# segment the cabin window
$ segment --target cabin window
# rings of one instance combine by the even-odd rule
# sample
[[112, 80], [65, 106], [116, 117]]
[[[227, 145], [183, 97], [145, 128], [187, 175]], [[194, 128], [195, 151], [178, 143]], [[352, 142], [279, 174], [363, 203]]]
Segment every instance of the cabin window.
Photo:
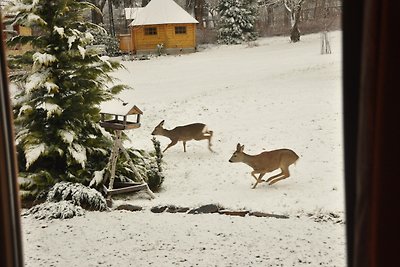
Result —
[[145, 31], [145, 35], [157, 35], [157, 28], [155, 27], [148, 27], [144, 28]]
[[176, 26], [175, 29], [175, 34], [185, 34], [187, 33], [186, 28], [186, 26]]

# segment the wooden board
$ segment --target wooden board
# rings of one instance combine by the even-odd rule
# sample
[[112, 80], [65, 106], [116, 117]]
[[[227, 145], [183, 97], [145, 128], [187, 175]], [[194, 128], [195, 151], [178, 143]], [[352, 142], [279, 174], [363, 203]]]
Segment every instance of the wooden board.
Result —
[[100, 126], [101, 126], [104, 128], [112, 129], [117, 130], [133, 129], [138, 128], [140, 127], [140, 123], [128, 122], [127, 121], [125, 125], [124, 126], [123, 121], [118, 121], [112, 120], [114, 121], [108, 121], [100, 122]]
[[103, 186], [103, 191], [104, 191], [106, 195], [112, 195], [126, 193], [135, 192], [147, 189], [147, 185], [145, 184], [141, 184], [139, 185], [127, 186], [127, 187], [112, 189], [111, 190]]

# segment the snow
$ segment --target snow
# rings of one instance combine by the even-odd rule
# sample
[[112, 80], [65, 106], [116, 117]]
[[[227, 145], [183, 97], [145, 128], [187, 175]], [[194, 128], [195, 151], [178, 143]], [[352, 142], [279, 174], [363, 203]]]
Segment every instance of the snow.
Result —
[[181, 7], [176, 3], [172, 0], [151, 0], [145, 7], [138, 12], [137, 10], [135, 18], [128, 26], [152, 25], [163, 24], [192, 23], [198, 23], [198, 21], [194, 18]]
[[58, 131], [60, 138], [61, 136], [62, 140], [68, 144], [71, 144], [73, 141], [75, 137], [75, 132], [71, 131], [61, 130]]
[[42, 104], [37, 106], [37, 108], [41, 108], [47, 111], [47, 120], [55, 114], [60, 115], [63, 111], [63, 110], [59, 105], [52, 103], [47, 102], [43, 102]]
[[31, 92], [38, 88], [41, 85], [46, 82], [49, 77], [49, 73], [48, 71], [44, 71], [42, 72], [36, 72], [32, 74], [28, 77], [27, 82], [25, 86], [25, 90], [28, 92]]
[[94, 36], [89, 32], [85, 32], [85, 36], [83, 41], [86, 43], [89, 43], [93, 41], [94, 40]]
[[27, 214], [32, 214], [34, 218], [39, 220], [46, 219], [54, 219], [59, 218], [64, 219], [71, 218], [75, 216], [81, 216], [85, 213], [84, 209], [79, 206], [75, 205], [70, 201], [63, 200], [58, 202], [48, 202], [42, 203], [33, 207], [28, 211], [23, 214], [29, 215]]
[[56, 32], [62, 37], [64, 37], [64, 28], [63, 27], [59, 27], [55, 26], [53, 27], [55, 32]]
[[101, 56], [100, 59], [102, 62], [108, 65], [108, 67], [112, 68], [112, 67], [109, 61], [110, 59], [110, 57], [106, 56]]
[[49, 94], [50, 93], [56, 91], [58, 91], [59, 87], [55, 83], [47, 81], [47, 82], [44, 83], [44, 85], [46, 88]]
[[23, 105], [20, 109], [20, 111], [18, 115], [18, 116], [22, 116], [20, 115], [23, 114], [27, 111], [31, 111], [32, 109], [33, 108], [29, 105]]
[[122, 101], [117, 99], [114, 99], [109, 101], [103, 102], [100, 106], [101, 112], [109, 114], [126, 115], [127, 115], [134, 105], [133, 103], [125, 102]]
[[[85, 215], [66, 220], [39, 221], [29, 216], [22, 218], [25, 242], [24, 249], [28, 266], [160, 266], [345, 266], [345, 224], [322, 219], [329, 213], [344, 219], [341, 65], [341, 32], [329, 33], [332, 54], [320, 55], [320, 34], [302, 36], [301, 42], [294, 44], [289, 42], [287, 37], [263, 38], [256, 41], [256, 45], [214, 46], [201, 47], [199, 53], [157, 57], [144, 61], [122, 61], [126, 68], [115, 73], [115, 77], [135, 89], [122, 92], [119, 98], [136, 104], [143, 112], [140, 128], [125, 132], [132, 139], [124, 145], [147, 150], [153, 149], [151, 132], [160, 121], [165, 119], [164, 127], [168, 129], [195, 122], [204, 122], [213, 133], [213, 154], [207, 148], [207, 141], [188, 141], [185, 154], [181, 142], [167, 150], [164, 156], [165, 179], [162, 190], [156, 193], [156, 199], [150, 201], [146, 194], [134, 194], [128, 199], [116, 199], [114, 204], [127, 203], [143, 206], [143, 211], [86, 212]], [[251, 168], [245, 164], [228, 162], [238, 143], [245, 145], [245, 153], [257, 154], [265, 150], [288, 148], [294, 150], [300, 157], [296, 165], [289, 168], [292, 176], [271, 186], [263, 183], [252, 189]], [[192, 208], [211, 203], [218, 204], [229, 210], [241, 209], [287, 215], [289, 219], [242, 217], [213, 214], [194, 215], [190, 214], [152, 213], [149, 208], [159, 205], [174, 205]], [[167, 137], [157, 136], [163, 150], [169, 143]]]
[[81, 164], [82, 168], [86, 167], [85, 166], [86, 160], [87, 162], [86, 149], [82, 146], [78, 144], [74, 143], [72, 145], [68, 147], [68, 150], [71, 155], [76, 162], [80, 164]]
[[43, 143], [36, 145], [32, 145], [28, 146], [25, 150], [26, 165], [26, 169], [29, 169], [29, 166], [33, 164], [40, 156], [46, 149], [46, 145]]
[[29, 14], [28, 14], [27, 18], [27, 22], [26, 26], [34, 26], [35, 24], [39, 24], [46, 25], [47, 23], [39, 16], [35, 14], [31, 13]]
[[97, 187], [103, 180], [105, 169], [104, 169], [100, 171], [96, 171], [94, 172], [94, 176], [89, 185], [89, 187], [95, 186]]
[[74, 35], [70, 36], [69, 36], [67, 41], [69, 46], [69, 49], [71, 49], [73, 43], [76, 41], [77, 37]]
[[78, 45], [78, 49], [82, 57], [83, 60], [85, 57], [85, 55], [86, 51], [84, 47], [83, 49], [83, 47]]
[[89, 208], [91, 210], [98, 210], [103, 211], [107, 209], [106, 199], [102, 196], [100, 192], [92, 188], [89, 188], [79, 183], [63, 182], [59, 182], [52, 187], [49, 191], [47, 195], [47, 202], [56, 202], [61, 200], [65, 200], [70, 201], [75, 205]]

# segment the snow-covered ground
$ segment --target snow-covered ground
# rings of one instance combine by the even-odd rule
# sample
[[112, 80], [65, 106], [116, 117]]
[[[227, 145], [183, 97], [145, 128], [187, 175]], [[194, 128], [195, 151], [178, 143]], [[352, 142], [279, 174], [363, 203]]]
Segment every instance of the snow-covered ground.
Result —
[[[84, 216], [66, 220], [38, 221], [30, 217], [23, 218], [26, 266], [303, 266], [345, 266], [345, 247], [344, 224], [331, 222], [316, 222], [314, 218], [331, 213], [344, 217], [344, 208], [341, 71], [341, 32], [332, 32], [330, 38], [333, 54], [320, 55], [320, 36], [316, 34], [303, 36], [300, 43], [289, 43], [287, 37], [264, 38], [257, 41], [257, 45], [219, 46], [208, 46], [193, 54], [177, 56], [164, 56], [142, 61], [122, 61], [126, 68], [115, 73], [122, 83], [132, 85], [134, 89], [122, 93], [121, 98], [138, 106], [143, 112], [141, 128], [127, 132], [132, 141], [124, 145], [148, 150], [152, 149], [151, 131], [164, 118], [166, 128], [197, 122], [205, 123], [214, 132], [212, 153], [208, 150], [206, 141], [189, 141], [186, 154], [181, 143], [170, 148], [164, 155], [165, 182], [156, 199], [150, 200], [141, 194], [117, 202], [127, 202], [145, 207], [141, 212], [116, 211], [110, 212], [87, 212]], [[228, 162], [238, 142], [245, 145], [245, 152], [252, 154], [279, 148], [290, 148], [300, 156], [300, 160], [290, 168], [292, 176], [271, 186], [263, 183], [252, 189], [251, 168], [245, 164]], [[235, 217], [214, 214], [200, 215], [163, 213], [155, 214], [150, 212], [151, 207], [161, 204], [194, 207], [212, 203], [231, 209], [243, 209], [288, 215], [289, 219], [247, 217]], [[166, 137], [157, 136], [163, 148], [170, 142]]]

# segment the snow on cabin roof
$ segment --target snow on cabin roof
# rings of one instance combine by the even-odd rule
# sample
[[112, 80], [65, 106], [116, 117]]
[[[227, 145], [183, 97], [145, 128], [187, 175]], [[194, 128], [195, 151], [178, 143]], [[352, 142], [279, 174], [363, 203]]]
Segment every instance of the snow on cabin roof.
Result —
[[132, 20], [136, 19], [137, 15], [143, 8], [144, 7], [137, 7], [133, 8], [125, 8], [124, 11], [125, 13], [125, 17], [127, 20], [134, 19]]
[[177, 3], [172, 0], [151, 0], [139, 13], [138, 11], [136, 18], [129, 26], [150, 25], [165, 24], [188, 23], [197, 23], [199, 22], [195, 19], [181, 7]]
[[119, 100], [114, 99], [106, 102], [103, 102], [100, 106], [101, 113], [105, 113], [110, 114], [125, 116], [125, 115], [142, 114], [144, 113], [135, 105], [131, 103], [123, 102]]

